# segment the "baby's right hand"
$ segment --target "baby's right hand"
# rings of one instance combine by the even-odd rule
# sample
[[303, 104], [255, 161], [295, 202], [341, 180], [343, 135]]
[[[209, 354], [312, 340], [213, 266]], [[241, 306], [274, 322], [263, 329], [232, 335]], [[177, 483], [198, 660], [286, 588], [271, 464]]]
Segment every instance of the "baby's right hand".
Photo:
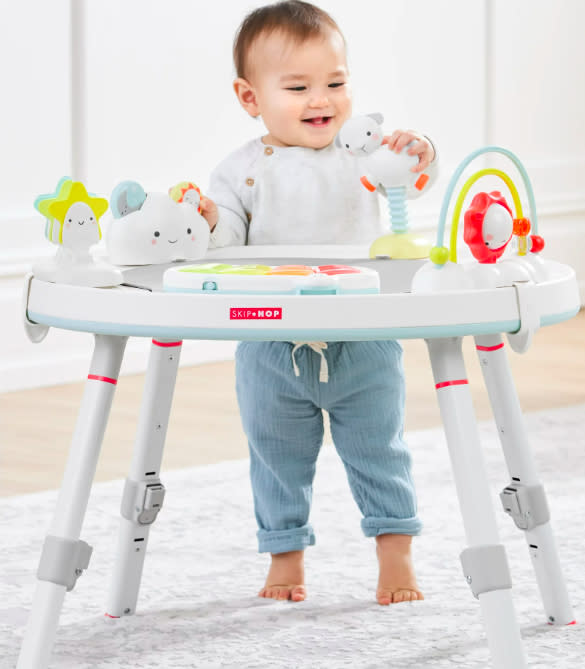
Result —
[[204, 217], [208, 224], [212, 233], [218, 221], [218, 217], [219, 217], [217, 205], [210, 199], [206, 197], [202, 196], [200, 203], [201, 211], [201, 215]]

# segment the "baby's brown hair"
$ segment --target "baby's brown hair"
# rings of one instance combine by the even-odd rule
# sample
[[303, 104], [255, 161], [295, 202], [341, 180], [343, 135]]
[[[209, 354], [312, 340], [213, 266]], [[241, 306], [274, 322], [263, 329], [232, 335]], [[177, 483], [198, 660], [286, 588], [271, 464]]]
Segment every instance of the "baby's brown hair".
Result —
[[321, 36], [329, 29], [335, 30], [343, 37], [338, 25], [328, 13], [312, 4], [299, 0], [288, 0], [260, 7], [248, 14], [241, 24], [234, 39], [233, 54], [237, 77], [246, 78], [246, 60], [251, 47], [257, 38], [261, 35], [266, 35], [279, 30], [299, 44], [310, 38]]

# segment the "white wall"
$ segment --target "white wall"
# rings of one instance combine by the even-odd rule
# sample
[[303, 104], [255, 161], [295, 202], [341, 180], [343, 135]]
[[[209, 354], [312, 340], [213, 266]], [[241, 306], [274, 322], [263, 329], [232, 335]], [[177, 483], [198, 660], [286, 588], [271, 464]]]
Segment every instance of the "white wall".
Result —
[[493, 142], [509, 147], [521, 157], [529, 173], [535, 190], [541, 225], [541, 232], [547, 244], [546, 252], [552, 257], [575, 267], [580, 281], [582, 299], [585, 303], [585, 135], [585, 42], [582, 37], [585, 20], [585, 4], [580, 0], [497, 0], [490, 4], [491, 55], [488, 77], [488, 144]]
[[[584, 237], [585, 134], [582, 130], [585, 113], [585, 44], [582, 39], [585, 5], [581, 0], [361, 0], [322, 0], [321, 6], [333, 15], [346, 35], [357, 112], [380, 110], [386, 115], [386, 127], [415, 127], [429, 134], [439, 147], [442, 170], [441, 182], [410, 211], [415, 226], [433, 231], [444, 187], [457, 163], [470, 151], [488, 142], [506, 146], [522, 157], [534, 182], [543, 233], [551, 256], [574, 265], [585, 283], [585, 262], [580, 245]], [[205, 190], [211, 168], [230, 150], [264, 130], [262, 124], [245, 116], [232, 93], [231, 41], [238, 23], [257, 2], [225, 0], [214, 5], [202, 0], [99, 0], [72, 0], [84, 4], [86, 23], [86, 100], [84, 178], [90, 190], [108, 195], [115, 183], [128, 178], [140, 181], [149, 190], [162, 190], [180, 179], [196, 180]], [[19, 319], [21, 276], [34, 257], [54, 251], [42, 238], [43, 222], [31, 206], [35, 195], [51, 190], [60, 176], [71, 173], [68, 24], [70, 7], [68, 0], [30, 0], [2, 5], [3, 23], [13, 26], [0, 43], [4, 104], [0, 106], [0, 232], [4, 241], [0, 251], [0, 302], [4, 323], [0, 363], [0, 390], [81, 378], [87, 373], [87, 351], [92, 339], [74, 333], [54, 332], [37, 347], [25, 341]], [[221, 342], [188, 342], [183, 358], [191, 362], [230, 355], [234, 346]], [[125, 370], [138, 370], [144, 365], [146, 341], [133, 340]]]

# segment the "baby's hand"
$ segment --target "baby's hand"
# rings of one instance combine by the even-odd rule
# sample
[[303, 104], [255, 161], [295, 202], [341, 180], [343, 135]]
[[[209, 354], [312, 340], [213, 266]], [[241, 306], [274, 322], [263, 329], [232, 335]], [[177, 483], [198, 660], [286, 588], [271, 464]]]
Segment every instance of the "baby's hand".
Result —
[[421, 172], [428, 167], [435, 157], [435, 153], [434, 148], [429, 140], [425, 137], [412, 130], [403, 130], [399, 129], [394, 131], [391, 136], [385, 136], [382, 143], [387, 144], [390, 150], [400, 153], [407, 144], [414, 142], [412, 146], [408, 149], [408, 155], [418, 155], [419, 162], [415, 167], [411, 168], [411, 172]]
[[200, 203], [201, 211], [201, 215], [204, 217], [208, 224], [212, 233], [218, 221], [218, 217], [219, 217], [217, 205], [210, 199], [206, 197], [202, 196]]

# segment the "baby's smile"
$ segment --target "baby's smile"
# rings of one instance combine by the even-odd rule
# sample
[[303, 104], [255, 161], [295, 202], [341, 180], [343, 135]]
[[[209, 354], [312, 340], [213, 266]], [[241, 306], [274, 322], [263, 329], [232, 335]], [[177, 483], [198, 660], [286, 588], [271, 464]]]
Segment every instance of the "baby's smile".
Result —
[[310, 118], [302, 119], [303, 122], [315, 127], [320, 126], [320, 127], [327, 126], [330, 122], [333, 117], [329, 116], [319, 116]]

